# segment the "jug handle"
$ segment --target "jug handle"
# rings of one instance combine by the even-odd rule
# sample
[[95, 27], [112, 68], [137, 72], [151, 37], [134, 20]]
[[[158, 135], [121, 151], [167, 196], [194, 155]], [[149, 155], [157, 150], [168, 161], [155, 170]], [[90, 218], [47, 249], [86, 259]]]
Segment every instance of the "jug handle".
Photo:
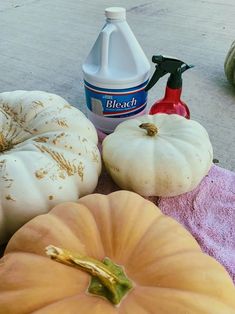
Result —
[[111, 34], [115, 31], [115, 26], [112, 24], [106, 24], [106, 25], [103, 29], [100, 34], [101, 36], [101, 61], [100, 72], [106, 72], [108, 67], [108, 59], [110, 38]]

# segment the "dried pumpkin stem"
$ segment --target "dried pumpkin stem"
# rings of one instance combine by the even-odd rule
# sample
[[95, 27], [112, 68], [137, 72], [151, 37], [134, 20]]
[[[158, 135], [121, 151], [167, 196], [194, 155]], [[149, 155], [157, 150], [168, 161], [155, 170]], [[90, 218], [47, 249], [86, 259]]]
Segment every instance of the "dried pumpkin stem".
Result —
[[114, 264], [110, 259], [106, 257], [102, 262], [92, 258], [75, 254], [67, 250], [50, 245], [46, 249], [46, 254], [54, 260], [58, 262], [62, 263], [66, 265], [75, 267], [90, 274], [92, 277], [88, 288], [88, 292], [92, 294], [98, 295], [104, 297], [116, 305], [120, 303], [122, 299], [129, 290], [133, 288], [132, 282], [128, 278], [124, 272], [121, 266]]
[[146, 130], [147, 131], [147, 135], [153, 137], [151, 136], [155, 136], [158, 132], [158, 128], [152, 123], [141, 123], [143, 124], [139, 125], [139, 127]]
[[13, 145], [11, 141], [7, 141], [2, 132], [0, 132], [0, 152], [3, 152], [9, 150], [13, 147]]

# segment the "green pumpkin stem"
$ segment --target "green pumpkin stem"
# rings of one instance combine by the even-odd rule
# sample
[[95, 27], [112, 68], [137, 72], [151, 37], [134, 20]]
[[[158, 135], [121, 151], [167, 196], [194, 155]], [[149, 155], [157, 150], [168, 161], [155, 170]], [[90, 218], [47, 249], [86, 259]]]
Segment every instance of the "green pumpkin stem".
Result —
[[110, 259], [106, 257], [102, 262], [92, 258], [75, 254], [67, 250], [53, 246], [54, 245], [49, 245], [46, 249], [46, 254], [54, 260], [58, 262], [62, 263], [66, 265], [75, 267], [90, 274], [92, 277], [88, 288], [88, 292], [105, 298], [115, 305], [119, 304], [122, 299], [133, 286], [131, 281], [128, 278], [124, 272], [121, 266], [114, 264]]
[[141, 123], [143, 124], [139, 125], [139, 127], [146, 130], [147, 131], [147, 135], [153, 137], [151, 136], [155, 136], [158, 132], [158, 128], [152, 123]]

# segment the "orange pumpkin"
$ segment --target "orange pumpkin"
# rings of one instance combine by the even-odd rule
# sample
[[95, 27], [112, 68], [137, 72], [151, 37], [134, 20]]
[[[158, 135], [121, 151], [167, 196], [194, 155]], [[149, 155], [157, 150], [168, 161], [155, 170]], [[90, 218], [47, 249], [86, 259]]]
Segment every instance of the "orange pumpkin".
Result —
[[[192, 314], [235, 314], [235, 288], [227, 272], [217, 261], [203, 253], [194, 238], [178, 223], [171, 218], [162, 214], [160, 210], [151, 202], [132, 192], [119, 191], [106, 195], [95, 194], [83, 197], [76, 203], [66, 203], [58, 205], [47, 214], [36, 217], [17, 231], [8, 244], [5, 254], [0, 261], [0, 313], [8, 314], [34, 313], [41, 314], [51, 313], [60, 314], [111, 314], [115, 313], [136, 314], [154, 313], [175, 314], [183, 313]], [[115, 267], [106, 257], [110, 258], [115, 264], [120, 265], [121, 269]], [[92, 290], [96, 294], [104, 294], [102, 298], [91, 294]], [[74, 255], [66, 250], [80, 254]], [[53, 259], [49, 258], [44, 251], [48, 253]], [[115, 306], [110, 300], [119, 304]]]

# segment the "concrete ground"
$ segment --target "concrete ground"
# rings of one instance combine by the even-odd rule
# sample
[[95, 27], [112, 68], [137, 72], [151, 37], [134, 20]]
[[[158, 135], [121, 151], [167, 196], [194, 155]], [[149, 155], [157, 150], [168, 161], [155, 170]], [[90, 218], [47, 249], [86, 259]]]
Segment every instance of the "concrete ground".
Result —
[[[75, 0], [0, 0], [0, 91], [8, 91], [20, 89], [29, 90], [42, 90], [59, 94], [83, 111], [86, 112], [81, 66], [104, 23], [104, 8], [111, 6], [124, 6], [127, 10], [127, 20], [150, 61], [153, 54], [164, 54], [177, 57], [196, 66], [184, 74], [184, 81], [183, 100], [190, 106], [191, 118], [198, 121], [208, 130], [214, 149], [214, 157], [219, 160], [219, 165], [230, 170], [235, 170], [235, 90], [226, 80], [223, 67], [225, 57], [232, 42], [235, 38], [235, 0], [155, 0], [151, 1], [137, 0], [106, 1], [102, 0], [95, 1]], [[149, 105], [163, 94], [166, 78], [163, 78], [149, 93]]]

